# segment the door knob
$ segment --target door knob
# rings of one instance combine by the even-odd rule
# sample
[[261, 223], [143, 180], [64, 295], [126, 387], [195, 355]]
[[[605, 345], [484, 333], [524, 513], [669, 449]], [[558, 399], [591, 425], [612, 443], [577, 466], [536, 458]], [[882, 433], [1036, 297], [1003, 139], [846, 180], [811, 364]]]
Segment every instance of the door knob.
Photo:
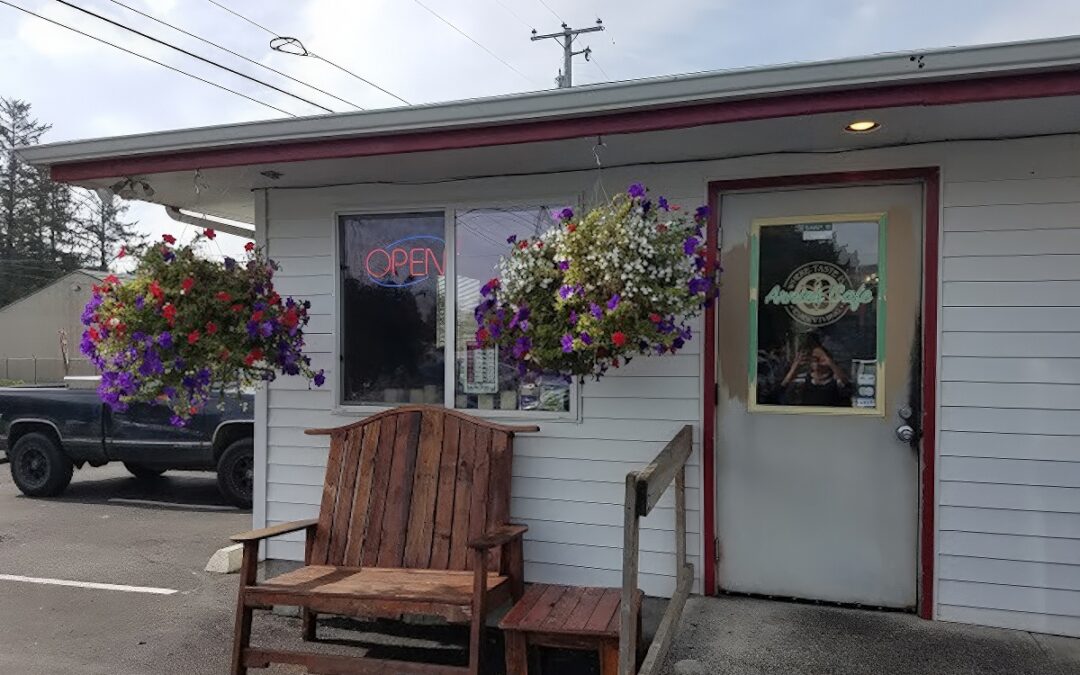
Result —
[[896, 428], [895, 432], [898, 439], [906, 443], [910, 443], [915, 439], [916, 433], [914, 428], [907, 423]]

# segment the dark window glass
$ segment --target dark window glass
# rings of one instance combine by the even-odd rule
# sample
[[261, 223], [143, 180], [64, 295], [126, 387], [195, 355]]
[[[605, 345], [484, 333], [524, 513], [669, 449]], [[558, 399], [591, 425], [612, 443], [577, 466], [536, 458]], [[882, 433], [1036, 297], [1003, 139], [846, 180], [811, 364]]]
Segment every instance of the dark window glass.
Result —
[[756, 224], [757, 275], [752, 306], [754, 349], [752, 378], [756, 383], [756, 405], [871, 409], [879, 409], [883, 372], [880, 350], [883, 332], [885, 273], [881, 253], [884, 249], [884, 220], [838, 220], [830, 222], [760, 222]]
[[375, 215], [352, 215], [339, 217], [340, 262], [342, 270], [342, 402], [351, 404], [444, 403], [444, 323], [443, 316], [445, 288], [444, 230], [445, 218], [442, 212]]
[[481, 300], [480, 287], [491, 278], [497, 276], [499, 260], [509, 252], [508, 238], [515, 237], [520, 240], [533, 238], [552, 227], [553, 217], [547, 207], [512, 207], [497, 209], [479, 209], [457, 212], [456, 217], [456, 269], [457, 295], [455, 353], [455, 407], [473, 409], [568, 411], [570, 402], [570, 384], [560, 375], [528, 371], [523, 375], [519, 375], [516, 361], [509, 349], [480, 348], [475, 339], [476, 325], [474, 310]]

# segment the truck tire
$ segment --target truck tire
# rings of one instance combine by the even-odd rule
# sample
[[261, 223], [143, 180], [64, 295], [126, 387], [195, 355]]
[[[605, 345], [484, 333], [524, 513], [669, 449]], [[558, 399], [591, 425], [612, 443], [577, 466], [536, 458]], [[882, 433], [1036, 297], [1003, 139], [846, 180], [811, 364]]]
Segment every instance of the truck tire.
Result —
[[125, 467], [135, 478], [142, 480], [151, 480], [159, 477], [167, 470], [163, 468], [157, 468], [139, 464], [124, 462]]
[[52, 497], [61, 494], [68, 486], [72, 478], [74, 466], [70, 459], [50, 436], [40, 432], [30, 432], [19, 438], [10, 451], [10, 464], [13, 481], [23, 494], [33, 497]]
[[242, 508], [251, 508], [253, 499], [253, 479], [254, 473], [253, 438], [244, 438], [234, 442], [228, 446], [219, 459], [217, 471], [219, 489], [225, 498], [230, 502]]

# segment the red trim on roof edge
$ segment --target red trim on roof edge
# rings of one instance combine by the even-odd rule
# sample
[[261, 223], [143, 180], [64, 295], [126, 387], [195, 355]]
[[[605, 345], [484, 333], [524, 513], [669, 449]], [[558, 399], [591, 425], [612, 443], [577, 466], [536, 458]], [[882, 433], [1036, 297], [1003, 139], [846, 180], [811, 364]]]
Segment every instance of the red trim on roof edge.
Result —
[[51, 166], [51, 178], [63, 182], [201, 169], [444, 150], [558, 140], [605, 134], [624, 134], [792, 116], [890, 107], [944, 105], [1080, 94], [1080, 71], [1057, 72], [986, 77], [966, 80], [894, 85], [861, 89], [781, 95], [771, 97], [665, 107], [657, 107], [579, 117], [432, 131], [407, 132], [385, 135], [246, 145], [82, 161]]

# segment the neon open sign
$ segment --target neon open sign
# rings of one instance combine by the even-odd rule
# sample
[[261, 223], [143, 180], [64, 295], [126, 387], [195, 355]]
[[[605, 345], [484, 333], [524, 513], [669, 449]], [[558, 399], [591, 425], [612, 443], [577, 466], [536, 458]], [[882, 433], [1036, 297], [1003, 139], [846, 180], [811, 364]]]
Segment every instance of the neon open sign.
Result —
[[443, 256], [445, 241], [441, 238], [429, 235], [417, 235], [398, 240], [384, 246], [370, 250], [364, 260], [365, 272], [373, 283], [386, 287], [406, 287], [426, 281], [432, 274], [442, 276], [444, 271]]

